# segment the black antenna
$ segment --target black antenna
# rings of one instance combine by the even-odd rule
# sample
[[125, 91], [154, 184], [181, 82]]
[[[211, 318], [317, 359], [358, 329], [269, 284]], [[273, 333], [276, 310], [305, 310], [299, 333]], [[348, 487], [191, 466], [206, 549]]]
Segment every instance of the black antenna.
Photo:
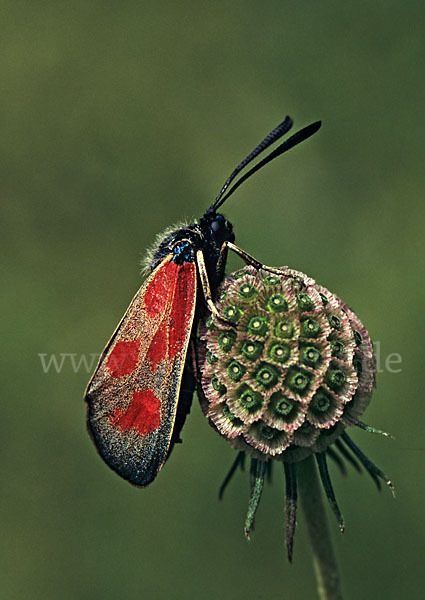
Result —
[[220, 200], [231, 183], [240, 172], [244, 168], [261, 153], [291, 129], [293, 122], [291, 118], [287, 116], [282, 123], [281, 123], [269, 133], [266, 137], [234, 170], [226, 180], [216, 198], [210, 208], [205, 213], [214, 213], [221, 204]]
[[[268, 155], [253, 167], [237, 181], [227, 193], [224, 197], [221, 191], [211, 208], [207, 212], [216, 211], [233, 193], [238, 187], [252, 175], [268, 163], [290, 149], [306, 139], [316, 133], [321, 126], [321, 121], [317, 121], [295, 133], [276, 148]], [[223, 186], [225, 192], [229, 184], [227, 186]], [[238, 172], [241, 171], [237, 169], [234, 171]], [[242, 164], [247, 164], [244, 160]], [[233, 177], [230, 181], [229, 183], [235, 178]], [[258, 155], [261, 150], [256, 154]]]

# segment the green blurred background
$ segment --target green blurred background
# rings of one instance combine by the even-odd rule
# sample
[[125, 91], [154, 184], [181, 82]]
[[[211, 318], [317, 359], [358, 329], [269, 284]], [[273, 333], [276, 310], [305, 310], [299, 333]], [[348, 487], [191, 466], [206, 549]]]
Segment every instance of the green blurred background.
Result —
[[[303, 518], [299, 515], [293, 566], [286, 563], [283, 540], [284, 484], [280, 468], [264, 494], [253, 539], [248, 545], [241, 533], [248, 495], [247, 475], [238, 474], [221, 504], [216, 491], [235, 454], [208, 426], [196, 401], [183, 433], [184, 440], [150, 489], [135, 489], [102, 464], [86, 432], [82, 395], [90, 374], [83, 367], [75, 373], [68, 357], [60, 372], [43, 372], [39, 354], [75, 353], [78, 357], [100, 352], [140, 282], [139, 261], [157, 233], [185, 217], [199, 217], [212, 200], [230, 170], [288, 113], [299, 127], [323, 118], [321, 132], [262, 171], [231, 198], [225, 212], [235, 225], [238, 244], [269, 265], [287, 264], [309, 274], [353, 306], [380, 346], [378, 389], [364, 420], [395, 435], [395, 442], [355, 430], [352, 438], [395, 480], [397, 500], [386, 489], [379, 495], [368, 477], [353, 472], [345, 480], [333, 469], [334, 485], [347, 522], [343, 537], [331, 519], [348, 599], [425, 598], [423, 569], [425, 521], [423, 506], [424, 459], [423, 354], [424, 274], [423, 134], [424, 130], [424, 6], [422, 2], [367, 1], [171, 2], [30, 1], [1, 2], [0, 105], [3, 343], [2, 412], [1, 597], [10, 600], [178, 598], [232, 599], [315, 598], [315, 586]], [[402, 356], [400, 372], [387, 370], [385, 360], [393, 352]], [[241, 264], [232, 257], [230, 269]]]

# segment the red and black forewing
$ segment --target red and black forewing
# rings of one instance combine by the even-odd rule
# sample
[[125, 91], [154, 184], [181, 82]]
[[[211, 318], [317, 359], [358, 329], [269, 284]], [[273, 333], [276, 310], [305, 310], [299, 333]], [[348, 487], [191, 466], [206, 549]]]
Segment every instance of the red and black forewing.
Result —
[[104, 351], [86, 392], [86, 400], [88, 404], [88, 427], [100, 454], [108, 465], [131, 483], [141, 486], [147, 485], [153, 480], [166, 459], [174, 424], [181, 382], [195, 310], [197, 276], [195, 264], [191, 262], [174, 263], [170, 254], [157, 267], [138, 291]]

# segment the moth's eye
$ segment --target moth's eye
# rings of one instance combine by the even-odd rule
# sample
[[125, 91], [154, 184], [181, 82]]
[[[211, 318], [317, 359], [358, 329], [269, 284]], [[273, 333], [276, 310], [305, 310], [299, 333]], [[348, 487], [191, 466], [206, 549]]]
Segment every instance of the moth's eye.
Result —
[[211, 224], [211, 228], [214, 233], [215, 233], [224, 229], [225, 227], [225, 220], [223, 216], [221, 215], [217, 215], [215, 219]]

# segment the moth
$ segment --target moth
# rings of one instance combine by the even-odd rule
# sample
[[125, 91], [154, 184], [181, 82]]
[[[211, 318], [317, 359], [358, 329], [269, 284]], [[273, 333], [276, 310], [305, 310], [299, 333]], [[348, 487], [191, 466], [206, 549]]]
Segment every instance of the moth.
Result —
[[291, 117], [286, 117], [230, 174], [214, 201], [197, 222], [165, 233], [150, 256], [149, 275], [134, 297], [103, 352], [85, 393], [88, 429], [100, 455], [113, 470], [134, 485], [144, 487], [152, 482], [169, 456], [176, 442], [180, 441], [180, 433], [190, 407], [196, 383], [189, 347], [194, 344], [199, 319], [207, 311], [219, 318], [214, 303], [215, 293], [224, 276], [228, 250], [232, 250], [248, 264], [273, 272], [280, 270], [262, 264], [236, 245], [232, 224], [218, 210], [242, 183], [268, 163], [315, 133], [322, 126], [320, 121], [311, 124], [289, 137], [237, 179], [238, 175], [255, 159], [290, 130], [293, 124]]

